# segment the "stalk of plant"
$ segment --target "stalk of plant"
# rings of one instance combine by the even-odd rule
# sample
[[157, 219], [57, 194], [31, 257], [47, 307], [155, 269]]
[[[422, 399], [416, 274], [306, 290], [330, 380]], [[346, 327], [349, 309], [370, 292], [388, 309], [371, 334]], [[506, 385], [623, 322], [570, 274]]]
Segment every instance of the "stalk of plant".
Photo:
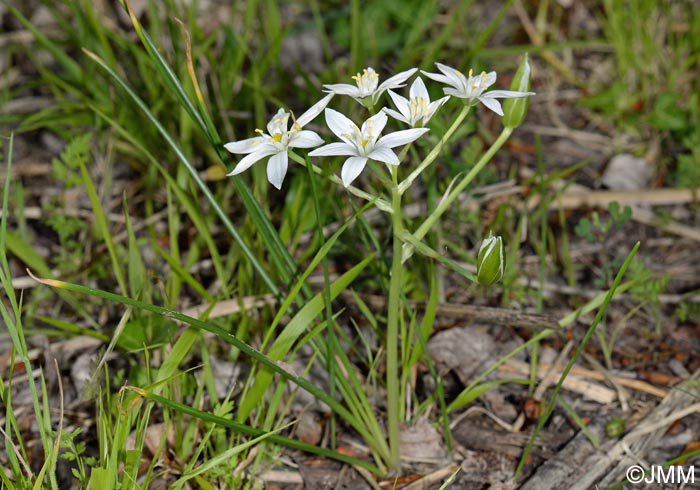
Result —
[[398, 468], [400, 464], [400, 454], [399, 450], [400, 436], [400, 422], [399, 417], [401, 400], [399, 383], [400, 379], [398, 370], [399, 362], [398, 346], [399, 340], [399, 316], [401, 308], [400, 299], [403, 266], [402, 261], [402, 241], [400, 237], [403, 232], [401, 197], [398, 182], [398, 167], [390, 167], [392, 182], [391, 188], [392, 208], [392, 259], [390, 283], [388, 302], [386, 340], [386, 379], [387, 401], [387, 421], [390, 455], [389, 468]]

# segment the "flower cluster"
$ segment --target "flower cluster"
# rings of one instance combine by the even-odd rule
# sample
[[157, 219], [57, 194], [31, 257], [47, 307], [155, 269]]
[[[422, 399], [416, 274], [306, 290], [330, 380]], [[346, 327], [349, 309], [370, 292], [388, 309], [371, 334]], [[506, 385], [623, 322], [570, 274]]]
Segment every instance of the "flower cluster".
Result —
[[[521, 98], [535, 94], [527, 91], [498, 90], [486, 91], [497, 79], [494, 71], [474, 76], [470, 69], [468, 77], [455, 69], [436, 62], [439, 73], [421, 72], [428, 78], [445, 84], [445, 97], [431, 102], [426, 86], [419, 76], [410, 87], [408, 99], [391, 90], [405, 87], [407, 80], [418, 70], [414, 68], [401, 72], [380, 83], [378, 74], [370, 66], [353, 77], [357, 85], [335, 84], [323, 85], [328, 94], [298, 118], [295, 118], [281, 107], [267, 125], [267, 133], [258, 129], [259, 136], [238, 141], [227, 142], [224, 146], [230, 153], [246, 155], [228, 175], [236, 175], [251, 167], [255, 163], [267, 158], [267, 174], [269, 182], [279, 190], [287, 173], [290, 149], [300, 148], [304, 149], [315, 148], [308, 156], [347, 156], [341, 171], [341, 181], [346, 188], [361, 174], [369, 159], [394, 166], [399, 165], [400, 161], [393, 149], [413, 142], [428, 131], [425, 126], [440, 108], [452, 97], [463, 99], [465, 104], [472, 106], [480, 102], [500, 116], [505, 115], [498, 99]], [[397, 110], [383, 107], [359, 127], [350, 119], [341, 113], [326, 107], [334, 95], [348, 95], [373, 112], [384, 91], [388, 93]], [[324, 111], [328, 129], [342, 141], [323, 145], [324, 141], [315, 131], [302, 129], [318, 115]], [[412, 129], [401, 130], [380, 136], [387, 123], [388, 116], [408, 125]], [[293, 123], [289, 125], [290, 115]]]

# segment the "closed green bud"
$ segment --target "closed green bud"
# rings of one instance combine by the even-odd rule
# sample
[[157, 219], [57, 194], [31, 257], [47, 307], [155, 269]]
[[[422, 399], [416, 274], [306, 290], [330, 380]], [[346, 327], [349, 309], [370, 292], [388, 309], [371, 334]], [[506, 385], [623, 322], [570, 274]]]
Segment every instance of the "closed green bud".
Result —
[[501, 279], [503, 275], [505, 266], [503, 241], [501, 236], [494, 236], [490, 234], [483, 242], [479, 250], [477, 258], [477, 280], [481, 286], [488, 286]]
[[[520, 98], [509, 98], [503, 101], [503, 106], [504, 116], [502, 121], [504, 126], [512, 128], [518, 127], [523, 121], [527, 112], [529, 105], [529, 97], [522, 97]], [[527, 53], [519, 66], [510, 87], [511, 90], [521, 92], [529, 92], [531, 85], [531, 69]]]

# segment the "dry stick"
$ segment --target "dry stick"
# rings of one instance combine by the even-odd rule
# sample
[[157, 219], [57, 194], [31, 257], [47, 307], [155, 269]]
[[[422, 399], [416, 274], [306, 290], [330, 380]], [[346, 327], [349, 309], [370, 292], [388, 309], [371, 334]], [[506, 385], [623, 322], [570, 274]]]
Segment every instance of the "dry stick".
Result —
[[[692, 389], [699, 373], [696, 372], [693, 377], [681, 384], [679, 389], [672, 391], [635, 427], [621, 441], [607, 440], [600, 449], [595, 449], [582, 433], [578, 435], [552, 458], [537, 469], [534, 475], [519, 487], [523, 490], [538, 490], [542, 488], [550, 488], [554, 490], [587, 490], [591, 488], [607, 488], [624, 478], [625, 471], [629, 466], [646, 457], [648, 451], [658, 439], [662, 437], [669, 424], [692, 413], [700, 411], [700, 403], [693, 403], [697, 398], [681, 389]], [[604, 438], [604, 420], [595, 419], [589, 428], [597, 436]], [[571, 465], [571, 458], [576, 458], [577, 464]]]
[[[654, 386], [645, 381], [607, 374], [584, 368], [575, 366], [571, 369], [570, 374], [599, 381], [605, 381], [608, 379], [612, 379], [621, 386], [652, 395], [659, 398], [664, 398], [668, 395], [668, 391]], [[499, 368], [499, 372], [506, 373], [519, 373], [526, 374], [528, 369], [528, 365], [522, 361], [510, 360]], [[548, 369], [551, 365], [542, 363], [538, 368], [538, 372], [541, 369]], [[559, 373], [560, 373], [564, 366], [560, 365], [556, 367]]]

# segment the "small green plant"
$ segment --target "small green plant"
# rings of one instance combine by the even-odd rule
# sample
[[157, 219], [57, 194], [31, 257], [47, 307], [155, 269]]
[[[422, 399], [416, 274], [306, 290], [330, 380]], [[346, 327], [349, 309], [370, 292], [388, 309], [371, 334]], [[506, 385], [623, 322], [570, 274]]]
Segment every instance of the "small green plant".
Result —
[[700, 321], [700, 303], [681, 302], [676, 308], [675, 312], [678, 317], [682, 322], [693, 321]]
[[621, 210], [618, 202], [614, 201], [608, 204], [609, 219], [605, 219], [601, 218], [597, 211], [594, 211], [590, 220], [584, 217], [579, 221], [575, 227], [575, 231], [576, 235], [591, 242], [595, 242], [603, 239], [608, 232], [614, 227], [620, 229], [631, 217], [632, 212], [630, 207], [626, 206]]

